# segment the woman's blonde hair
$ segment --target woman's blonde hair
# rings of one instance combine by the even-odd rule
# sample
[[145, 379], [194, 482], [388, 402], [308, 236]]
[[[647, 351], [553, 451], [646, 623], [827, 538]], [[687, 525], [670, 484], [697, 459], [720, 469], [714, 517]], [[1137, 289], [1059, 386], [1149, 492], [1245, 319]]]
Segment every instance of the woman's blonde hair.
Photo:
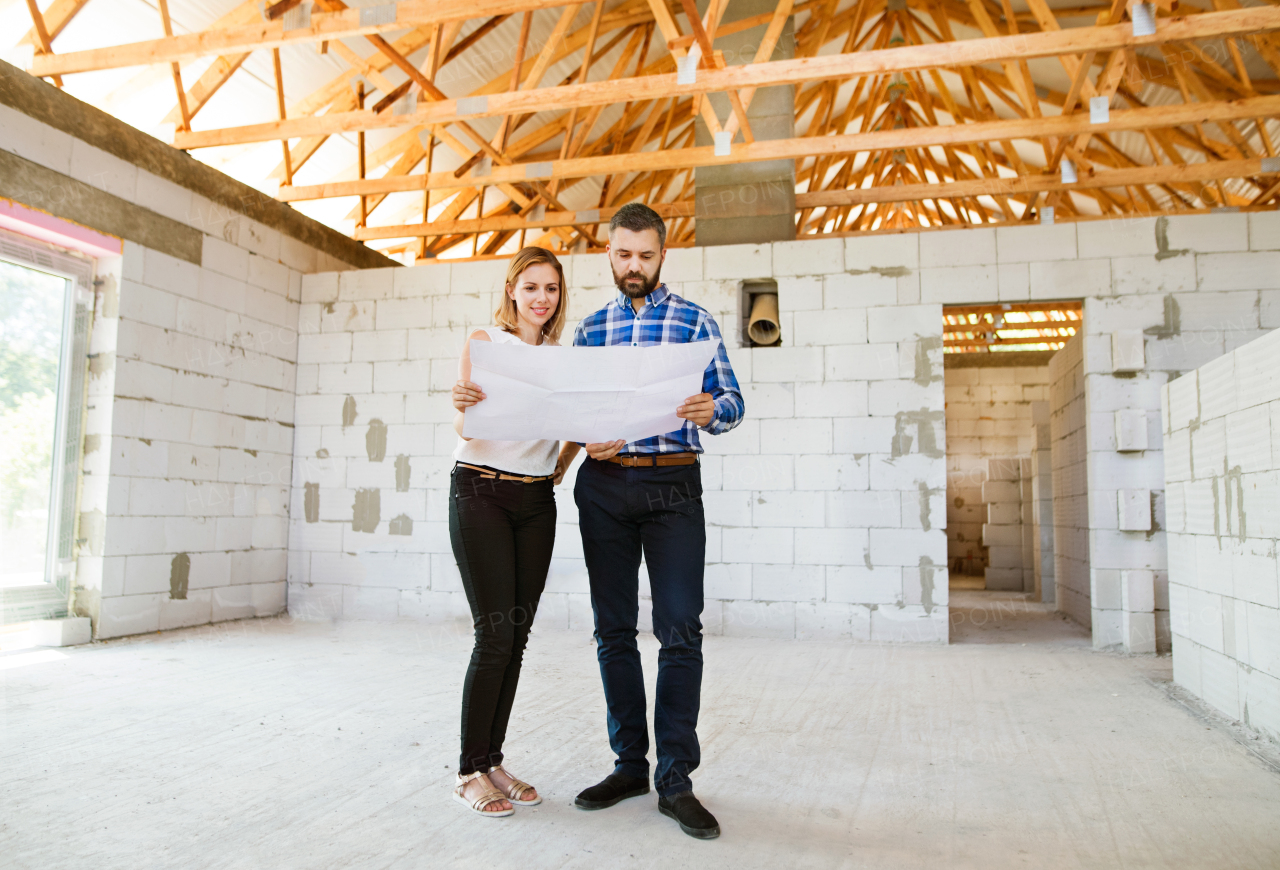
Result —
[[516, 287], [523, 272], [532, 265], [545, 264], [552, 266], [558, 274], [560, 291], [554, 315], [542, 326], [542, 334], [554, 341], [558, 341], [566, 320], [567, 298], [568, 294], [562, 264], [550, 250], [535, 246], [526, 246], [516, 253], [510, 261], [501, 301], [494, 313], [495, 323], [509, 333], [518, 334], [518, 312], [516, 302], [507, 292], [507, 287]]

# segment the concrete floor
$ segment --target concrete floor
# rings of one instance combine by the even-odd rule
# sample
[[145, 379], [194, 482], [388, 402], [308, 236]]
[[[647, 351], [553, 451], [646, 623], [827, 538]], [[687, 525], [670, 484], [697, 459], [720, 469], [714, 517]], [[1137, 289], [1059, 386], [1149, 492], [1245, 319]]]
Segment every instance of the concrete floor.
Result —
[[[653, 795], [590, 814], [572, 807], [573, 795], [609, 770], [602, 696], [589, 637], [535, 632], [509, 738], [509, 767], [542, 789], [546, 802], [506, 820], [479, 819], [449, 800], [461, 679], [470, 643], [464, 629], [396, 624], [308, 624], [272, 619], [184, 630], [60, 651], [0, 655], [4, 692], [1, 737], [0, 864], [8, 868], [216, 868], [623, 867], [1110, 868], [1274, 868], [1280, 864], [1280, 770], [1233, 728], [1168, 689], [1169, 660], [1095, 653], [1082, 629], [1016, 595], [956, 591], [951, 602], [956, 642], [950, 647], [845, 645], [709, 637], [696, 791], [722, 822], [720, 840], [695, 842], [657, 812]], [[648, 638], [645, 662], [654, 663], [656, 645]]]

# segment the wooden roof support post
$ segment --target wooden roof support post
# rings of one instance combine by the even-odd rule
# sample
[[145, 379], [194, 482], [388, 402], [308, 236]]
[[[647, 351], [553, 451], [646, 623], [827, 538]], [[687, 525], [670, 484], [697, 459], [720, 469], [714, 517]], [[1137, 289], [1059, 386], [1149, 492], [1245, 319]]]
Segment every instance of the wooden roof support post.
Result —
[[[365, 131], [360, 131], [357, 136], [358, 158], [358, 174], [361, 181], [366, 179], [366, 152]], [[358, 227], [364, 227], [367, 222], [368, 211], [367, 200], [367, 195], [363, 194], [360, 197], [360, 213]], [[358, 109], [363, 110], [366, 97], [363, 79], [359, 79], [356, 84], [356, 96]]]
[[[18, 44], [31, 45], [38, 49], [43, 49], [46, 41], [50, 43], [58, 37], [62, 31], [86, 5], [89, 0], [54, 0], [42, 15], [41, 25], [32, 27]], [[43, 26], [44, 36], [39, 32]]]
[[[272, 48], [274, 74], [278, 111], [280, 119], [285, 120], [287, 115], [285, 98], [284, 94], [280, 52], [279, 48]], [[281, 139], [285, 169], [285, 184], [292, 185], [293, 171], [289, 143], [288, 139]]]
[[[667, 41], [672, 56], [677, 62], [688, 54], [680, 44], [681, 36], [680, 30], [664, 0], [647, 0], [659, 29]], [[698, 100], [695, 93], [693, 105], [695, 113], [702, 116], [709, 130], [713, 134], [722, 130], [719, 121], [706, 100]]]
[[[189, 121], [205, 106], [209, 100], [230, 78], [249, 56], [248, 52], [240, 54], [218, 57], [201, 75], [186, 94], [187, 115]], [[182, 119], [182, 100], [179, 100], [165, 117], [165, 122], [177, 125]]]
[[[434, 130], [429, 128], [425, 133], [426, 138], [425, 147], [425, 175], [429, 177], [432, 171], [433, 155], [435, 148]], [[429, 219], [429, 214], [431, 194], [430, 190], [423, 190], [422, 223], [426, 224]], [[425, 259], [427, 254], [427, 241], [425, 235], [421, 241], [419, 257]], [[433, 53], [435, 49], [433, 44]]]
[[[578, 82], [585, 85], [591, 64], [595, 41], [598, 35], [600, 18], [603, 12], [604, 0], [596, 0], [595, 8], [589, 29], [583, 57], [583, 61]], [[570, 149], [573, 141], [577, 119], [577, 108], [576, 104], [570, 110], [560, 154], [560, 160], [572, 156]], [[551, 189], [553, 194], [558, 186], [558, 180], [552, 180]]]
[[[52, 53], [51, 38], [45, 24], [44, 18], [37, 5], [36, 0], [26, 0], [29, 13], [32, 19], [39, 42], [40, 49], [43, 54], [47, 55]], [[63, 81], [60, 75], [54, 74], [52, 78], [57, 87], [63, 88]]]
[[[179, 64], [176, 60], [171, 63], [172, 74], [182, 120], [181, 130], [190, 131], [191, 116], [188, 108], [185, 89], [183, 85]], [[168, 9], [167, 0], [158, 0], [158, 4], [166, 37], [173, 37], [170, 17]]]
[[[520, 82], [520, 74], [531, 25], [533, 11], [528, 11], [524, 15], [514, 57], [509, 90], [514, 91], [519, 90]], [[512, 124], [512, 115], [504, 115], [495, 146], [501, 152], [505, 152]]]
[[[793, 0], [780, 0], [754, 58], [752, 63], [767, 62], [771, 57], [788, 19], [792, 14]], [[744, 109], [749, 107], [756, 91], [754, 87], [742, 88], [738, 93]], [[726, 122], [725, 130], [733, 134], [737, 131], [738, 120], [736, 114]], [[870, 0], [861, 0], [863, 6]]]
[[560, 45], [565, 41], [565, 35], [581, 7], [582, 3], [570, 3], [565, 8], [524, 81], [523, 90], [537, 89], [548, 68], [555, 58]]
[[[701, 49], [703, 64], [722, 70], [726, 68], [722, 55], [717, 55], [698, 15], [693, 0], [682, 0], [682, 4], [695, 38]], [[746, 142], [753, 142], [754, 138], [747, 118], [745, 109], [737, 90], [730, 90], [728, 94], [734, 115], [737, 119]]]

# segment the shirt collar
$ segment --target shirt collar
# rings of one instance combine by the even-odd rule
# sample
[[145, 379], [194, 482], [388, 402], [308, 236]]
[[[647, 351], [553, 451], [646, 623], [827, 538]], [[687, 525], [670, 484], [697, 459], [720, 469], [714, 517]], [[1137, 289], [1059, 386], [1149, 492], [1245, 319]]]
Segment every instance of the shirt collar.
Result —
[[[671, 293], [664, 283], [660, 283], [646, 298], [646, 306], [656, 307], [664, 302]], [[632, 309], [632, 300], [623, 292], [619, 291], [617, 297], [617, 302], [620, 307], [626, 309]]]

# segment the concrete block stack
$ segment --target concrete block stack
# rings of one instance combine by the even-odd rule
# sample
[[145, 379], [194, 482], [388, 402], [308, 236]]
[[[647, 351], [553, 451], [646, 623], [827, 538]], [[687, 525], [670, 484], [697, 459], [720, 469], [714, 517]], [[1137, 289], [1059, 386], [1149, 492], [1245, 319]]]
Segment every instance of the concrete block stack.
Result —
[[1050, 360], [1050, 450], [1052, 473], [1053, 520], [1055, 601], [1058, 609], [1086, 627], [1091, 627], [1090, 549], [1086, 429], [1084, 359], [1085, 335], [1076, 335]]
[[[1276, 740], [1280, 738], [1280, 578], [1277, 574], [1277, 554], [1280, 543], [1280, 331], [1274, 331], [1168, 383], [1161, 391], [1167, 535], [1169, 549], [1168, 590], [1175, 680], [1219, 710]], [[1156, 574], [1132, 571], [1124, 579], [1125, 606], [1144, 611], [1159, 593]]]
[[[958, 575], [984, 576], [987, 563], [987, 549], [982, 540], [982, 530], [986, 520], [986, 512], [982, 497], [982, 485], [985, 480], [986, 471], [984, 467], [959, 470], [949, 470], [947, 492], [947, 520], [948, 558], [952, 572]], [[948, 453], [948, 465], [952, 463], [952, 455]]]
[[1036, 445], [1030, 456], [1031, 474], [1032, 556], [1032, 583], [1030, 590], [1037, 601], [1052, 603], [1055, 599], [1054, 560], [1053, 479], [1050, 423], [1050, 403], [1046, 401], [1032, 402], [1033, 424], [1035, 428]]
[[1034, 485], [1031, 456], [1021, 456], [1019, 460], [1020, 505], [1021, 509], [1020, 523], [1022, 535], [1021, 546], [1022, 568], [1022, 591], [1033, 592], [1035, 585], [1035, 536]]
[[987, 479], [982, 486], [983, 501], [987, 515], [982, 534], [984, 544], [988, 549], [989, 563], [985, 571], [987, 590], [1022, 591], [1024, 583], [1023, 574], [1026, 563], [1024, 555], [1023, 508], [1023, 481], [1020, 458], [1012, 457], [987, 459]]

